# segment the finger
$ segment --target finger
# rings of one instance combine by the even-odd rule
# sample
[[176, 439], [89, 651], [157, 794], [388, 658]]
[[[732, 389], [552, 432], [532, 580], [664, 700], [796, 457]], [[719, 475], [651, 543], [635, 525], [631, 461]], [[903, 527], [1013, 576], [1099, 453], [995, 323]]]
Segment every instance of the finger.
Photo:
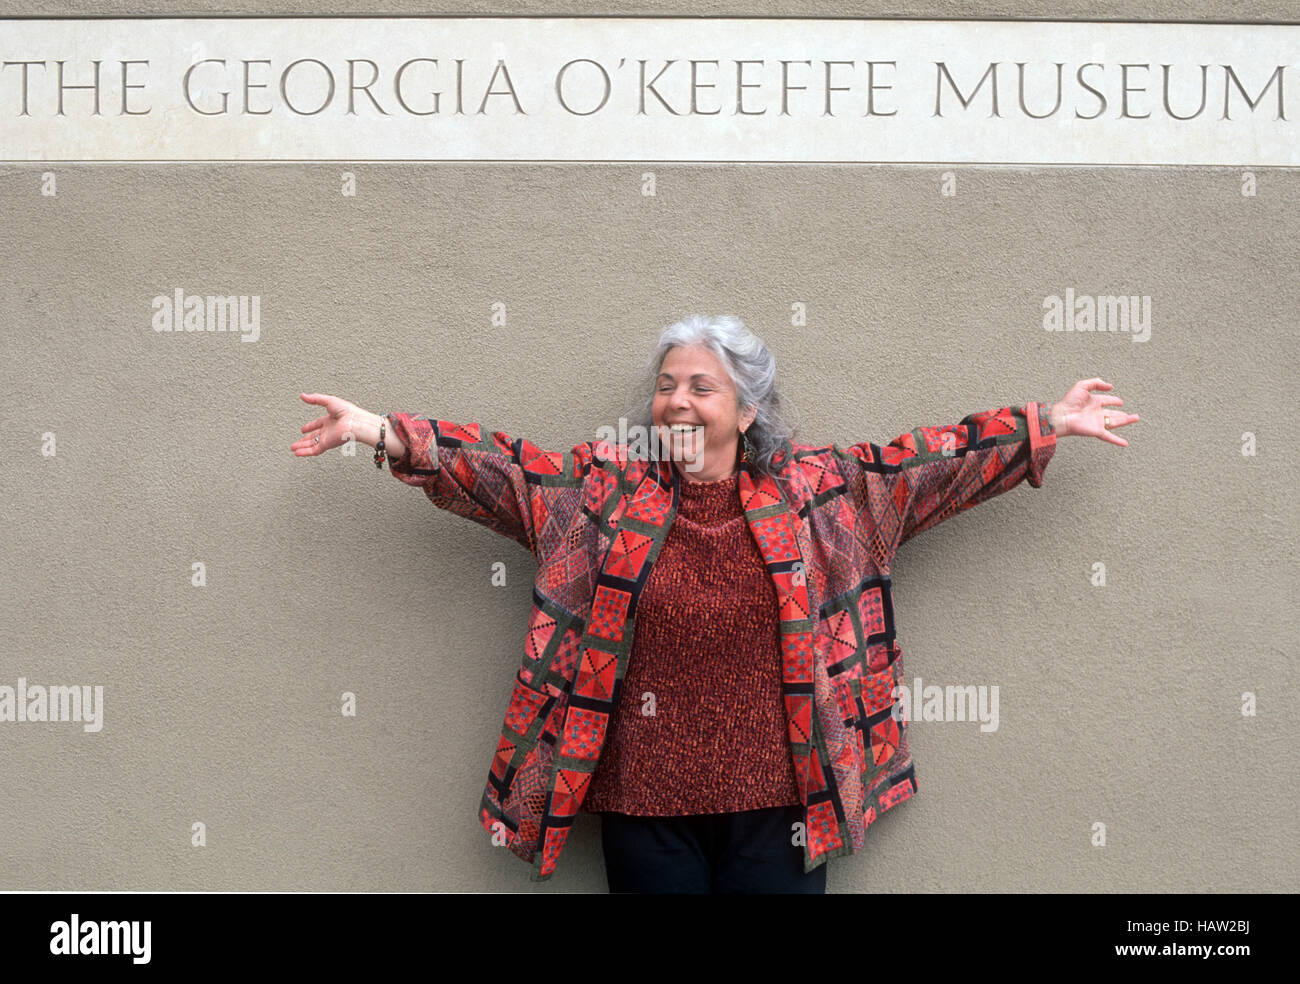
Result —
[[[1111, 433], [1116, 429], [1130, 422], [1128, 418], [1134, 415], [1123, 414], [1117, 415], [1099, 415], [1098, 425], [1094, 434], [1106, 441], [1127, 447], [1127, 442]], [[1106, 427], [1106, 417], [1109, 417], [1109, 428]]]
[[1097, 396], [1097, 402], [1102, 406], [1119, 406], [1123, 404], [1123, 399], [1115, 395]]
[[300, 397], [306, 402], [312, 404], [324, 405], [327, 401], [328, 397], [322, 394], [312, 394], [300, 393]]
[[306, 448], [310, 449], [321, 450], [326, 446], [325, 439], [322, 435], [318, 441], [318, 435], [301, 438], [296, 441], [293, 446]]
[[328, 416], [323, 416], [303, 426], [301, 430], [302, 433], [308, 433], [313, 430], [320, 428], [328, 420]]
[[1113, 385], [1100, 378], [1087, 380], [1085, 384], [1088, 390], [1108, 390], [1113, 389]]

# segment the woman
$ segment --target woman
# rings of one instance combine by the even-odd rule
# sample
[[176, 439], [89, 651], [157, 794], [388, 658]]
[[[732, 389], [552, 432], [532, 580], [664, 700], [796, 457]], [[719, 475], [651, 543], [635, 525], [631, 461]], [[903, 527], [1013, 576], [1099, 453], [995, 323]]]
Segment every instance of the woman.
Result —
[[421, 486], [433, 503], [509, 536], [532, 551], [539, 564], [525, 651], [479, 810], [480, 825], [534, 867], [533, 880], [549, 879], [579, 808], [598, 813], [611, 892], [825, 892], [826, 860], [856, 852], [875, 817], [910, 797], [918, 788], [894, 687], [904, 680], [888, 578], [894, 552], [910, 537], [1027, 479], [1037, 488], [1059, 437], [1084, 434], [1126, 447], [1111, 431], [1136, 421], [1102, 379], [1080, 380], [1061, 401], [971, 414], [956, 425], [920, 428], [883, 446], [792, 443], [769, 349], [736, 318], [695, 316], [664, 329], [652, 359], [645, 421], [626, 442], [590, 441], [559, 453], [474, 425], [396, 413], [381, 417], [330, 395], [302, 394], [302, 400], [327, 408], [291, 447], [298, 456], [315, 456], [356, 436], [404, 483]]

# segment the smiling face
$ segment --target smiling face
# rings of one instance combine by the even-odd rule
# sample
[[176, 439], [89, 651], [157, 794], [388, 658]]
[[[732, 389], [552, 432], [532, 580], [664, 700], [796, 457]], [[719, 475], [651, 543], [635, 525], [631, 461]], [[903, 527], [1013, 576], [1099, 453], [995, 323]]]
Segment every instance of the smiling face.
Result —
[[740, 432], [751, 425], [756, 414], [752, 407], [742, 412], [737, 408], [737, 395], [723, 362], [705, 345], [676, 346], [669, 350], [660, 368], [653, 405], [653, 421], [658, 429], [676, 424], [695, 425], [694, 431], [684, 433], [668, 432], [667, 452], [684, 480], [713, 481], [729, 477], [735, 472]]

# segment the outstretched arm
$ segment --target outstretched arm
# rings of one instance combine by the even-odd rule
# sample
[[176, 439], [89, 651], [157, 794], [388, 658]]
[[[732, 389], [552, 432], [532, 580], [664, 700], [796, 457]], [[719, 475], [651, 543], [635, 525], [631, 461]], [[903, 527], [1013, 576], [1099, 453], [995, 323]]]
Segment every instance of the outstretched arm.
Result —
[[1138, 421], [1138, 416], [1108, 409], [1123, 402], [1116, 396], [1092, 394], [1092, 388], [1110, 390], [1112, 385], [1096, 378], [1077, 382], [1059, 402], [1049, 404], [1032, 401], [1021, 407], [1007, 407], [968, 415], [955, 425], [918, 428], [880, 447], [865, 441], [841, 451], [857, 460], [865, 483], [860, 506], [869, 512], [886, 555], [890, 558], [901, 544], [950, 517], [1006, 491], [1027, 479], [1031, 487], [1041, 487], [1044, 472], [1061, 436], [1092, 435], [1126, 447], [1127, 442], [1111, 433], [1114, 428]]
[[546, 451], [500, 431], [489, 432], [478, 423], [459, 423], [403, 413], [391, 413], [382, 417], [340, 399], [322, 394], [301, 394], [304, 401], [325, 406], [329, 412], [301, 429], [306, 436], [292, 446], [298, 456], [314, 456], [354, 438], [373, 447], [377, 444], [381, 420], [385, 423], [385, 445], [391, 473], [406, 484], [422, 487], [429, 499], [437, 506], [467, 518], [508, 537], [529, 549], [540, 560], [547, 544], [559, 540], [546, 535], [548, 525], [563, 530], [582, 504], [583, 483], [592, 459], [592, 445], [583, 443], [566, 452]]
[[581, 444], [566, 452], [542, 450], [527, 440], [498, 431], [489, 432], [478, 423], [460, 423], [397, 412], [386, 415], [389, 433], [395, 434], [406, 449], [402, 457], [390, 460], [391, 473], [406, 484], [421, 486], [434, 505], [473, 520], [522, 544], [541, 560], [544, 528], [553, 520], [565, 526], [575, 510], [581, 508], [585, 475], [591, 460], [590, 445]]
[[1032, 401], [1021, 407], [1009, 406], [967, 415], [957, 424], [920, 427], [881, 446], [863, 442], [845, 450], [859, 460], [866, 486], [863, 502], [870, 515], [887, 556], [892, 556], [901, 544], [950, 517], [1010, 489], [1027, 478], [1032, 487], [1041, 486], [1043, 473], [1055, 449], [1057, 435], [1051, 422], [1049, 405]]

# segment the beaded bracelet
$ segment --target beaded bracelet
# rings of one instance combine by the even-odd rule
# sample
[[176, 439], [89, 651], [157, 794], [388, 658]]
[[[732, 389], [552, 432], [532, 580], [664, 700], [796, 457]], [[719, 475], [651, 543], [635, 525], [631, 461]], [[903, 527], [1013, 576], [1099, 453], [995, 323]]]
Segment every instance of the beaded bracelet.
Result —
[[385, 447], [384, 438], [386, 423], [386, 418], [381, 418], [379, 437], [375, 447], [374, 461], [377, 468], [382, 470], [384, 459], [385, 461]]

